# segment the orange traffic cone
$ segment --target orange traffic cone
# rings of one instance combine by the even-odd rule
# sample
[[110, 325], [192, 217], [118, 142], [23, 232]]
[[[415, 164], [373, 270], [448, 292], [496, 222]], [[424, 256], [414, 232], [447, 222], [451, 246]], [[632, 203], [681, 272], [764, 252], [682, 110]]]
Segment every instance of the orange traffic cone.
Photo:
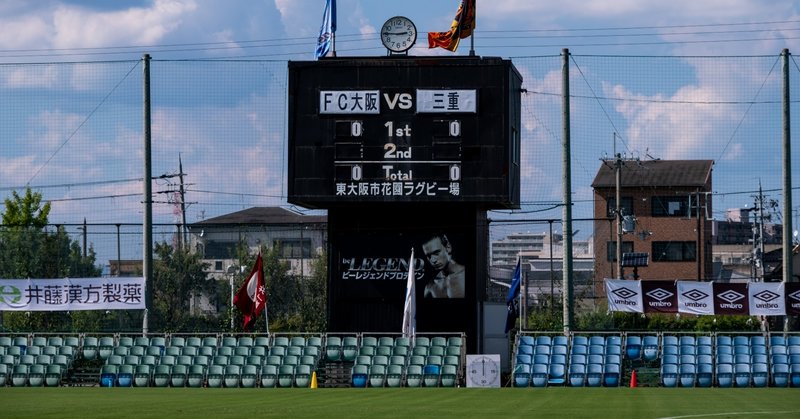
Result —
[[636, 372], [635, 368], [632, 372], [630, 380], [630, 388], [636, 388], [637, 386], [637, 381]]
[[311, 389], [317, 389], [318, 387], [318, 385], [317, 378], [315, 370], [312, 374], [310, 386]]

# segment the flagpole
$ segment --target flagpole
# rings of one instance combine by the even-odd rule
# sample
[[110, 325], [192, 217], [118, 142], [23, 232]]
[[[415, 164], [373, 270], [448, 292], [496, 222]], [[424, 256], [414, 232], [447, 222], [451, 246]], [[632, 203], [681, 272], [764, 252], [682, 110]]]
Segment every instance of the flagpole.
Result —
[[[473, 29], [471, 34], [470, 35], [470, 49], [469, 56], [475, 56], [474, 43], [474, 38], [475, 30]], [[477, 27], [477, 15], [476, 10], [473, 10], [473, 15], [475, 20], [474, 25], [474, 27]], [[475, 0], [474, 8], [476, 9], [477, 7], [477, 0]]]

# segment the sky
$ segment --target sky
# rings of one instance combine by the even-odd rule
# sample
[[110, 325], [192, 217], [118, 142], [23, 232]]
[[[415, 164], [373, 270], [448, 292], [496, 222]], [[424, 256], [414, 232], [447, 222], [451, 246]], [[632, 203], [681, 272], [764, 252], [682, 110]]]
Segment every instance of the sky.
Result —
[[[312, 60], [325, 0], [1, 0], [0, 13], [0, 196], [29, 184], [53, 202], [52, 223], [138, 223], [141, 219], [142, 134], [141, 113], [142, 54], [152, 55], [154, 176], [177, 174], [179, 155], [187, 178], [188, 223], [257, 205], [286, 205], [285, 125], [286, 61]], [[715, 218], [724, 218], [724, 209], [751, 206], [760, 181], [770, 199], [781, 200], [780, 118], [781, 50], [800, 51], [800, 2], [784, 0], [673, 0], [564, 0], [557, 2], [521, 0], [478, 0], [475, 54], [511, 59], [523, 77], [523, 207], [514, 213], [493, 212], [495, 218], [560, 219], [560, 200], [560, 53], [567, 47], [572, 55], [571, 70], [574, 215], [591, 218], [591, 182], [601, 162], [617, 150], [629, 159], [714, 159]], [[384, 56], [376, 31], [387, 18], [401, 14], [414, 21], [421, 36], [409, 55], [454, 55], [446, 50], [426, 48], [425, 32], [447, 30], [458, 6], [458, 0], [338, 0], [337, 56]], [[174, 223], [176, 176], [154, 182], [156, 223]], [[455, 55], [468, 55], [471, 40], [464, 40]], [[792, 60], [789, 72], [796, 86], [800, 70]], [[522, 223], [505, 231], [545, 229]], [[796, 128], [793, 132], [793, 160], [799, 160]], [[800, 173], [792, 172], [794, 188], [800, 187]], [[794, 211], [800, 211], [800, 197], [795, 190]], [[128, 253], [140, 251], [132, 238]], [[793, 108], [800, 91], [792, 86]]]

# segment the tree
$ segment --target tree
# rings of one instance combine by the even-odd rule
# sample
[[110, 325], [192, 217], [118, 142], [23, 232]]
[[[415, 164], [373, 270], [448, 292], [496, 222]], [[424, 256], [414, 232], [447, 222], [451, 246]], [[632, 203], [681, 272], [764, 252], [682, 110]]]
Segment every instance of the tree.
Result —
[[[28, 188], [21, 197], [15, 190], [11, 197], [4, 200], [5, 208], [0, 229], [0, 278], [52, 278], [75, 277], [100, 277], [101, 271], [95, 264], [95, 253], [93, 248], [88, 249], [85, 258], [77, 241], [71, 241], [62, 225], [52, 230], [47, 230], [50, 202], [42, 204], [42, 195]], [[5, 327], [15, 330], [61, 331], [70, 329], [70, 316], [63, 312], [36, 312], [34, 313], [6, 313], [3, 319]], [[93, 312], [89, 317], [99, 315]]]
[[155, 327], [166, 331], [182, 331], [192, 320], [188, 313], [191, 298], [195, 295], [202, 294], [212, 296], [216, 294], [216, 281], [208, 281], [205, 271], [209, 265], [202, 262], [200, 255], [184, 247], [174, 248], [166, 243], [157, 243], [154, 250], [155, 256], [153, 274], [153, 286], [151, 291], [153, 298], [152, 311]]

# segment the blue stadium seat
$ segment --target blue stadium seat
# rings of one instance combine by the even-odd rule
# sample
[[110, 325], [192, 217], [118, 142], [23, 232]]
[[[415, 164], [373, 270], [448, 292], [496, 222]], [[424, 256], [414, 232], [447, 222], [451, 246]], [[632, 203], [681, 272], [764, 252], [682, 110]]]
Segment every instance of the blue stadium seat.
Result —
[[513, 374], [513, 382], [515, 387], [528, 387], [530, 383], [531, 369], [531, 364], [517, 364], [514, 369]]
[[570, 386], [577, 387], [581, 387], [585, 385], [586, 367], [584, 364], [578, 364], [572, 363], [569, 367], [569, 374], [568, 374]]
[[697, 387], [711, 387], [713, 384], [713, 365], [710, 363], [699, 363], [697, 366]]
[[694, 363], [688, 363], [679, 365], [679, 382], [681, 387], [693, 387], [695, 383], [696, 379], [697, 369]]
[[676, 387], [678, 383], [678, 366], [675, 364], [663, 364], [661, 370], [661, 377], [662, 383], [664, 387]]
[[590, 363], [587, 367], [586, 376], [586, 386], [591, 387], [598, 387], [602, 385], [603, 381], [603, 364], [594, 364]]
[[434, 364], [426, 364], [423, 369], [423, 382], [426, 387], [438, 387], [440, 378], [441, 366]]
[[789, 382], [792, 387], [800, 387], [800, 364], [790, 364]]
[[548, 365], [544, 364], [533, 364], [531, 371], [530, 378], [530, 382], [533, 387], [545, 387], [547, 384], [549, 374], [549, 370]]
[[549, 365], [548, 385], [563, 385], [566, 381], [567, 377], [566, 372], [566, 366], [564, 363], [560, 363], [554, 362]]
[[113, 387], [116, 382], [116, 378], [118, 367], [117, 365], [102, 365], [100, 372], [100, 383], [101, 387]]
[[738, 363], [734, 365], [734, 380], [736, 387], [749, 387], [751, 379], [751, 365], [748, 363]]
[[773, 385], [776, 387], [787, 387], [789, 383], [789, 373], [790, 369], [788, 364], [773, 364], [771, 373], [772, 377]]
[[642, 352], [642, 340], [640, 336], [636, 335], [627, 335], [625, 341], [625, 358], [632, 360], [637, 360], [641, 358]]
[[753, 386], [756, 387], [766, 387], [769, 383], [769, 371], [768, 367], [766, 363], [753, 363], [752, 366], [751, 374]]

